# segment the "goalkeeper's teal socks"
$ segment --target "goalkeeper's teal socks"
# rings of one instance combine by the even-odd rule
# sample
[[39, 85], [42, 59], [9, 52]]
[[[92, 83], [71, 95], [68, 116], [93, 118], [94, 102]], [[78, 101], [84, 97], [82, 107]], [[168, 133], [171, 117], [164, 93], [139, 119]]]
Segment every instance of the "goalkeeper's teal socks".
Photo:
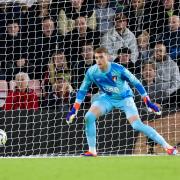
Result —
[[138, 120], [136, 120], [131, 124], [134, 129], [143, 133], [147, 136], [153, 140], [157, 143], [161, 145], [164, 149], [165, 148], [171, 147], [165, 140], [156, 130], [149, 126], [144, 124], [139, 118]]
[[95, 120], [96, 122], [96, 117], [93, 113], [88, 111], [85, 116], [85, 129], [87, 140], [89, 147], [89, 151], [94, 154], [96, 154], [96, 126], [95, 122], [96, 124]]

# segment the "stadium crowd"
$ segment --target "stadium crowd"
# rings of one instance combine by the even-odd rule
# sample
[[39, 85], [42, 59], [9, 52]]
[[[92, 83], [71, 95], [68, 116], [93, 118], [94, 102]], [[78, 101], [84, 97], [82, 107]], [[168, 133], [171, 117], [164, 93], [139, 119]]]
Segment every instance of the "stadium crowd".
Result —
[[[19, 2], [5, 3], [0, 3], [0, 80], [6, 81], [9, 85], [9, 91], [5, 100], [5, 104], [0, 107], [4, 110], [50, 108], [63, 108], [68, 109], [71, 104], [88, 68], [95, 63], [93, 52], [97, 47], [102, 46], [108, 49], [110, 55], [109, 60], [123, 65], [140, 79], [151, 97], [154, 101], [162, 106], [171, 106], [180, 107], [180, 75], [179, 71], [180, 67], [180, 4], [178, 0], [117, 0], [66, 0], [62, 1], [56, 0], [38, 0], [30, 7]], [[90, 102], [91, 97], [97, 93], [99, 90], [92, 85], [86, 97], [85, 102]], [[38, 88], [30, 87], [26, 81], [39, 80]], [[136, 101], [141, 102], [137, 94]], [[143, 108], [140, 102], [139, 107]], [[13, 88], [11, 83], [15, 83]], [[37, 95], [37, 90], [41, 92]]]

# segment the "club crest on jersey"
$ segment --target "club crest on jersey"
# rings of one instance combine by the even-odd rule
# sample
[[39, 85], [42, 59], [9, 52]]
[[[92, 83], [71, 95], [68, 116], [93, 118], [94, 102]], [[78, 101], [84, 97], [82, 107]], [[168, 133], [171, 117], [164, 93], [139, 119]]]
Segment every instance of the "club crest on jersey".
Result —
[[115, 83], [117, 80], [117, 76], [112, 76], [112, 79]]

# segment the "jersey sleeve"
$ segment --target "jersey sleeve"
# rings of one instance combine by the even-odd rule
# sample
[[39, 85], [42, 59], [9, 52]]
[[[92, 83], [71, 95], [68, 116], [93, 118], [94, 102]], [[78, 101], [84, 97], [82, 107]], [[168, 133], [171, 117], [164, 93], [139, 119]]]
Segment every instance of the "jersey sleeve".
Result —
[[132, 84], [138, 91], [142, 97], [145, 96], [147, 96], [147, 93], [144, 87], [140, 81], [128, 70], [125, 68], [123, 68], [121, 76], [122, 80], [124, 80]]
[[89, 70], [88, 70], [81, 85], [79, 90], [77, 94], [75, 102], [81, 104], [83, 101], [87, 92], [88, 91], [91, 84], [92, 84], [92, 79], [91, 81]]

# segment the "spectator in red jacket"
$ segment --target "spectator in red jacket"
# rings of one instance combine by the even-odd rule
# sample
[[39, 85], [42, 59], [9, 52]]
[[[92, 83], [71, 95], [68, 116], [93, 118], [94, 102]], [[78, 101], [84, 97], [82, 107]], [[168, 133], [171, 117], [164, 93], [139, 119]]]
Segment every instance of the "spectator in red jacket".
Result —
[[25, 109], [29, 110], [32, 109], [37, 110], [39, 107], [38, 98], [36, 94], [33, 90], [28, 88], [28, 85], [29, 77], [27, 73], [19, 72], [21, 73], [16, 74], [15, 78], [16, 84], [15, 89], [14, 91], [10, 90], [6, 99], [6, 102], [4, 106], [3, 107], [4, 110], [10, 110]]

